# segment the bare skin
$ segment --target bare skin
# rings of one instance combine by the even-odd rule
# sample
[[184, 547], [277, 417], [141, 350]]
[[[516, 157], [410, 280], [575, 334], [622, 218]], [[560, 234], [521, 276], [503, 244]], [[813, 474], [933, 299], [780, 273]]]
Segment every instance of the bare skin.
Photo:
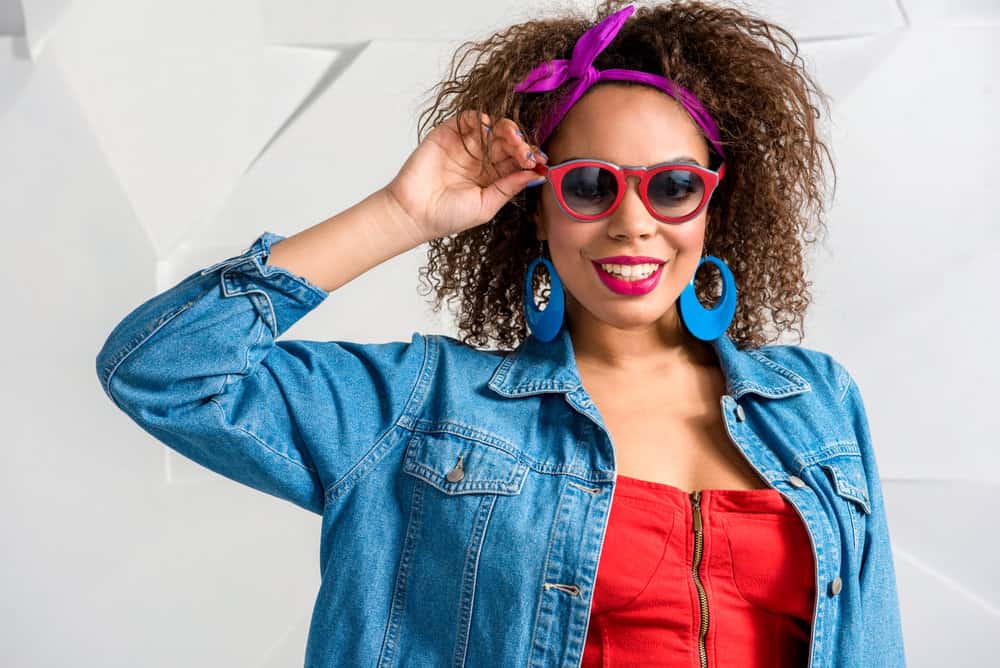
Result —
[[[591, 368], [585, 364], [579, 369], [583, 383], [611, 434], [616, 454], [617, 471], [620, 475], [663, 483], [688, 491], [707, 489], [761, 489], [769, 487], [756, 473], [728, 437], [722, 418], [719, 397], [726, 392], [720, 368], [691, 366], [675, 369], [673, 377], [636, 374], [628, 375]], [[635, 390], [623, 390], [623, 381], [634, 385]]]
[[[566, 314], [580, 376], [612, 436], [620, 475], [668, 484], [686, 491], [701, 489], [758, 489], [767, 487], [726, 434], [719, 398], [726, 393], [725, 380], [712, 347], [689, 334], [679, 317], [676, 301], [697, 267], [703, 251], [707, 208], [695, 218], [679, 224], [666, 224], [650, 216], [639, 196], [632, 178], [620, 207], [604, 219], [582, 223], [567, 216], [559, 207], [548, 184], [544, 188], [536, 228], [538, 238], [547, 240], [552, 259], [566, 291]], [[708, 167], [708, 147], [698, 128], [679, 104], [656, 89], [597, 85], [576, 103], [561, 123], [549, 146], [549, 165], [580, 156], [606, 160], [621, 164], [648, 165], [687, 156]], [[616, 255], [647, 255], [667, 261], [655, 290], [642, 296], [623, 296], [612, 291], [600, 281], [590, 259]]]

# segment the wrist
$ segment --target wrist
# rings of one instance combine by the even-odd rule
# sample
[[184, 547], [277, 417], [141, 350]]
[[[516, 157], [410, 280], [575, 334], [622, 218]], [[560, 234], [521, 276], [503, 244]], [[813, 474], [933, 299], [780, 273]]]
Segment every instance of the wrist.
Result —
[[396, 230], [406, 235], [417, 246], [436, 237], [430, 233], [409, 214], [388, 186], [385, 186], [376, 193], [382, 207]]

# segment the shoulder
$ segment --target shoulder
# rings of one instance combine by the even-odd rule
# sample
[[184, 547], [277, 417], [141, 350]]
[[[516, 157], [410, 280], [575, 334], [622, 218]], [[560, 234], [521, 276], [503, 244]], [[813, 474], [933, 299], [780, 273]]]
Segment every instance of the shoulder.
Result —
[[429, 341], [445, 350], [451, 355], [463, 355], [472, 358], [501, 358], [512, 352], [506, 350], [477, 348], [462, 341], [454, 336], [439, 333], [437, 334], [422, 334]]
[[773, 362], [790, 370], [802, 377], [809, 383], [814, 392], [836, 398], [838, 402], [842, 402], [853, 380], [844, 365], [830, 353], [805, 346], [790, 344], [771, 344], [752, 349], [751, 354], [762, 356]]
[[455, 374], [460, 373], [471, 380], [478, 379], [485, 373], [488, 379], [495, 370], [497, 366], [510, 351], [494, 349], [483, 349], [472, 346], [452, 336], [444, 334], [424, 334], [428, 346], [431, 350], [437, 367], [447, 373]]

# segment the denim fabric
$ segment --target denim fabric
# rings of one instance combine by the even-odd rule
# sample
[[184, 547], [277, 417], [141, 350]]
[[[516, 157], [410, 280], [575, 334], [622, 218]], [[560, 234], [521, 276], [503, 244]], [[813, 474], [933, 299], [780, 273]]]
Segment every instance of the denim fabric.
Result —
[[[530, 337], [515, 351], [477, 350], [449, 336], [413, 334], [409, 342], [275, 341], [281, 334], [323, 301], [328, 293], [293, 273], [267, 263], [270, 245], [284, 237], [266, 231], [243, 253], [195, 273], [134, 309], [112, 331], [96, 359], [96, 372], [108, 397], [145, 431], [174, 450], [224, 476], [321, 515], [320, 586], [313, 611], [305, 666], [579, 666], [587, 632], [592, 594], [616, 476], [614, 449], [605, 424], [581, 383], [567, 329], [549, 344]], [[853, 377], [830, 355], [797, 346], [771, 345], [741, 351], [725, 336], [713, 342], [728, 388], [720, 403], [729, 437], [753, 467], [795, 506], [809, 531], [815, 556], [817, 593], [809, 667], [861, 668], [904, 666], [904, 657], [895, 576], [881, 488], [862, 397]]]

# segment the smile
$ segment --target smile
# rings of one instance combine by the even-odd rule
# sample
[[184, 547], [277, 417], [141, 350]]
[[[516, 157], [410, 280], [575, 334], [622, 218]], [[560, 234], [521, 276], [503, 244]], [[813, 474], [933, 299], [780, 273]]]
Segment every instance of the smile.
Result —
[[624, 268], [620, 265], [607, 265], [612, 271], [607, 270], [601, 264], [591, 261], [600, 279], [609, 289], [618, 294], [629, 295], [643, 295], [653, 290], [658, 283], [662, 270], [666, 263], [655, 265], [641, 265], [629, 267], [622, 274], [616, 271]]

